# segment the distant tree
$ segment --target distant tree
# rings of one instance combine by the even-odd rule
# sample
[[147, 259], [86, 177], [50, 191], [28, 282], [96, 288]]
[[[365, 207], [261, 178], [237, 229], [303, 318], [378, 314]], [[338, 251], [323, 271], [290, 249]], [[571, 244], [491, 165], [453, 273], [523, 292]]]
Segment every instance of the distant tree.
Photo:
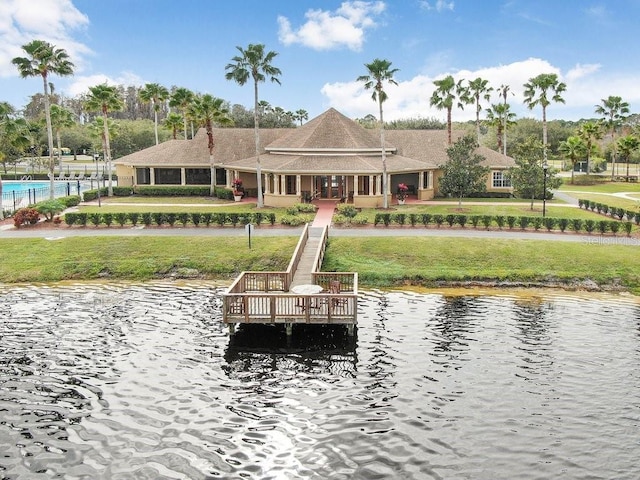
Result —
[[264, 82], [268, 77], [271, 82], [281, 84], [278, 78], [281, 74], [280, 69], [274, 66], [272, 63], [278, 54], [273, 51], [265, 52], [265, 46], [262, 44], [249, 44], [247, 48], [236, 47], [240, 54], [233, 57], [231, 62], [225, 68], [227, 72], [224, 77], [228, 80], [232, 80], [242, 86], [252, 77], [254, 84], [254, 126], [256, 165], [257, 188], [258, 192], [257, 208], [262, 208], [264, 204], [263, 197], [262, 176], [260, 158], [260, 140], [259, 133], [258, 104], [259, 100], [258, 93], [258, 84]]
[[[592, 151], [596, 141], [602, 138], [602, 128], [600, 123], [591, 121], [589, 121], [582, 124], [577, 131], [577, 135], [585, 142], [587, 166], [586, 164], [587, 175], [589, 174], [591, 167], [590, 163]], [[573, 182], [573, 176], [572, 178], [572, 184]]]
[[211, 179], [210, 190], [210, 195], [214, 197], [215, 191], [216, 179], [214, 157], [214, 144], [213, 129], [214, 125], [228, 125], [233, 123], [222, 99], [214, 97], [209, 94], [196, 97], [193, 103], [193, 112], [198, 124], [202, 126], [206, 129], [208, 140], [208, 147], [210, 162]]
[[184, 119], [179, 113], [170, 112], [167, 116], [164, 123], [165, 127], [172, 131], [172, 138], [175, 140], [177, 137], [177, 133], [180, 128], [183, 127]]
[[163, 103], [170, 97], [167, 88], [157, 83], [148, 83], [139, 91], [140, 99], [145, 103], [150, 103], [154, 113], [154, 123], [156, 146], [159, 142], [158, 133], [158, 113], [162, 108]]
[[187, 114], [189, 107], [193, 102], [195, 98], [194, 93], [190, 90], [186, 88], [181, 87], [174, 90], [170, 96], [169, 105], [171, 107], [179, 109], [182, 114], [183, 121], [184, 125], [184, 139], [187, 140], [187, 126], [188, 114]]
[[300, 122], [300, 125], [302, 125], [304, 121], [308, 120], [308, 113], [306, 110], [302, 109], [298, 109], [295, 113], [295, 120]]
[[53, 45], [43, 40], [35, 40], [21, 47], [27, 53], [28, 57], [16, 57], [12, 61], [23, 78], [40, 76], [43, 82], [45, 115], [46, 122], [49, 156], [50, 192], [50, 199], [54, 199], [54, 172], [55, 166], [53, 154], [53, 133], [50, 112], [49, 85], [49, 74], [55, 74], [61, 76], [68, 76], [73, 74], [74, 65], [69, 59], [67, 52], [63, 49], [57, 48]]
[[491, 92], [494, 89], [488, 85], [488, 80], [479, 77], [468, 82], [466, 90], [466, 94], [463, 100], [466, 103], [475, 105], [476, 118], [475, 122], [476, 126], [477, 142], [480, 143], [481, 128], [480, 115], [482, 108], [481, 100], [489, 101], [491, 97]]
[[380, 59], [376, 58], [370, 63], [365, 65], [368, 74], [357, 77], [357, 81], [364, 83], [365, 90], [373, 90], [371, 98], [378, 103], [379, 111], [379, 117], [378, 122], [380, 134], [380, 138], [382, 159], [382, 188], [383, 208], [388, 208], [388, 186], [386, 156], [386, 149], [384, 132], [383, 103], [387, 100], [388, 96], [384, 89], [384, 82], [391, 84], [398, 85], [393, 76], [399, 70], [391, 68], [392, 62], [385, 59]]
[[559, 149], [562, 154], [571, 161], [571, 184], [574, 184], [574, 173], [575, 167], [579, 160], [587, 156], [587, 146], [584, 141], [579, 135], [567, 137], [567, 140], [561, 143]]
[[[542, 198], [544, 182], [544, 171], [542, 166], [543, 160], [543, 145], [536, 136], [531, 136], [523, 142], [518, 143], [515, 147], [513, 156], [515, 157], [516, 166], [509, 169], [507, 176], [510, 180], [516, 194], [521, 198], [530, 198], [531, 202], [530, 207], [532, 211], [534, 207], [534, 200], [537, 198]], [[544, 194], [548, 196], [548, 190], [558, 188], [562, 180], [558, 178], [553, 170], [549, 169], [547, 173], [547, 190]]]
[[626, 161], [626, 173], [627, 179], [629, 176], [630, 158], [632, 154], [640, 149], [640, 139], [636, 136], [632, 134], [628, 134], [618, 140], [618, 149], [620, 153], [621, 160]]
[[458, 198], [459, 202], [458, 206], [461, 207], [462, 198], [475, 193], [480, 193], [486, 191], [486, 177], [491, 169], [480, 165], [486, 158], [476, 152], [478, 145], [475, 139], [471, 136], [463, 136], [447, 149], [448, 162], [440, 166], [444, 174], [439, 179], [439, 184], [441, 192], [446, 195], [450, 195]]
[[543, 161], [547, 162], [547, 148], [548, 144], [547, 129], [547, 115], [546, 110], [552, 101], [558, 103], [566, 103], [561, 95], [566, 89], [566, 84], [559, 81], [557, 74], [545, 73], [529, 79], [529, 82], [524, 84], [524, 104], [531, 110], [540, 104], [542, 111], [543, 145]]
[[98, 111], [102, 113], [105, 144], [105, 161], [107, 165], [108, 181], [108, 196], [113, 196], [111, 151], [108, 121], [108, 113], [111, 111], [120, 111], [123, 107], [123, 102], [116, 87], [105, 84], [89, 87], [89, 94], [86, 100], [86, 108], [90, 111]]
[[505, 130], [516, 123], [514, 120], [516, 116], [515, 113], [509, 111], [510, 107], [509, 103], [500, 103], [498, 104], [491, 104], [490, 108], [486, 110], [488, 124], [496, 128], [496, 136], [498, 148], [498, 151], [506, 155], [506, 150], [504, 142], [506, 138]]
[[[425, 118], [419, 117], [421, 118], [410, 118], [394, 120], [390, 122], [385, 122], [385, 129], [390, 130], [407, 130], [411, 129], [416, 130], [416, 129], [433, 130], [443, 130], [446, 128], [446, 124], [434, 117]], [[375, 116], [372, 121], [376, 121]]]
[[611, 142], [613, 146], [612, 157], [612, 166], [611, 173], [612, 179], [615, 174], [615, 165], [616, 161], [615, 154], [615, 149], [616, 145], [615, 140], [615, 135], [617, 128], [621, 125], [629, 111], [629, 103], [622, 100], [621, 96], [610, 96], [605, 99], [601, 99], [601, 105], [595, 105], [595, 113], [602, 116], [609, 130], [611, 137]]
[[[505, 156], [507, 155], [507, 133], [509, 126], [509, 113], [505, 113], [510, 111], [510, 106], [507, 100], [510, 89], [509, 85], [502, 84], [497, 90], [498, 95], [502, 98], [502, 103], [503, 107], [502, 109], [506, 116], [503, 119], [504, 122], [502, 130], [503, 139], [502, 140], [502, 151]], [[513, 92], [510, 93], [513, 95]]]
[[439, 110], [446, 110], [447, 114], [447, 120], [448, 142], [450, 146], [452, 143], [452, 110], [456, 101], [458, 108], [464, 109], [464, 103], [462, 99], [466, 97], [465, 88], [462, 83], [462, 80], [455, 82], [453, 76], [449, 75], [441, 80], [436, 80], [433, 82], [436, 87], [430, 99], [430, 105], [435, 107]]
[[56, 137], [57, 153], [59, 169], [63, 168], [62, 167], [61, 157], [62, 153], [61, 132], [64, 129], [72, 127], [75, 123], [72, 112], [64, 108], [54, 104], [50, 108], [51, 119], [52, 127]]

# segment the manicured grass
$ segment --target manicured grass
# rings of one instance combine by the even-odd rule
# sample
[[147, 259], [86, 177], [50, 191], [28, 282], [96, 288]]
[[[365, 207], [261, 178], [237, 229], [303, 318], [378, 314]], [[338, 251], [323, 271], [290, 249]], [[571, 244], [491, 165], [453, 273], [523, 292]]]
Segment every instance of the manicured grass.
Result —
[[397, 237], [392, 239], [372, 236], [368, 237], [332, 238], [325, 259], [323, 270], [334, 271], [358, 271], [360, 284], [371, 286], [388, 286], [401, 285], [408, 281], [423, 285], [432, 285], [439, 282], [482, 280], [493, 280], [523, 282], [571, 281], [589, 279], [602, 284], [620, 283], [640, 294], [640, 244], [637, 239], [594, 236], [592, 243], [555, 242], [535, 240], [415, 237]]
[[610, 207], [623, 208], [627, 210], [637, 211], [640, 207], [640, 197], [638, 200], [634, 200], [618, 197], [611, 195], [605, 194], [583, 193], [578, 194], [571, 194], [578, 199], [588, 200], [608, 205]]
[[572, 185], [567, 181], [557, 190], [562, 191], [586, 192], [599, 193], [607, 193], [607, 194], [623, 192], [640, 192], [640, 183], [614, 182], [608, 182], [591, 185]]
[[245, 238], [213, 237], [140, 237], [71, 237], [52, 241], [44, 239], [0, 239], [0, 282], [48, 282], [64, 280], [87, 280], [99, 278], [145, 280], [165, 277], [173, 273], [183, 275], [217, 279], [230, 279], [243, 270], [281, 271], [286, 269], [298, 237], [262, 237], [253, 241], [251, 250]]

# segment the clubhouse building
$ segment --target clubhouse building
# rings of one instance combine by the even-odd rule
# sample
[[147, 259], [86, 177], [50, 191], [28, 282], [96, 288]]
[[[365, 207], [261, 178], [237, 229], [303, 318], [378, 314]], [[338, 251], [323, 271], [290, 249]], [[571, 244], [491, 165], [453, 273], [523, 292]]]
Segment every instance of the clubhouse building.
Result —
[[[383, 207], [382, 176], [382, 151], [378, 129], [367, 129], [332, 108], [302, 126], [284, 129], [260, 129], [260, 162], [265, 206], [282, 207], [313, 199], [338, 199], [352, 203], [357, 207]], [[241, 179], [248, 196], [256, 196], [257, 190], [254, 128], [216, 128], [213, 132], [214, 143], [213, 154], [209, 155], [207, 132], [201, 128], [192, 140], [170, 140], [113, 161], [119, 186], [164, 185], [210, 185], [212, 173], [217, 186], [231, 189], [234, 179]], [[386, 167], [389, 205], [394, 202], [398, 184], [403, 183], [409, 187], [409, 195], [420, 200], [428, 200], [438, 195], [438, 179], [442, 174], [440, 166], [447, 162], [447, 132], [443, 130], [385, 130]], [[484, 165], [491, 169], [487, 179], [487, 191], [509, 193], [512, 189], [504, 175], [506, 170], [515, 165], [514, 160], [486, 147], [479, 147], [477, 152], [485, 158]]]

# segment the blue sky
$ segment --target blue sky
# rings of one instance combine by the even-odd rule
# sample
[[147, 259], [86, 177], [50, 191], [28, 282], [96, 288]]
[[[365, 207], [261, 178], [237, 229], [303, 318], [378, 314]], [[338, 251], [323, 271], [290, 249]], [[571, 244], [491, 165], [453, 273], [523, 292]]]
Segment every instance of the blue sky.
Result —
[[[260, 85], [260, 98], [288, 110], [306, 109], [312, 118], [332, 106], [351, 118], [377, 113], [376, 105], [355, 79], [366, 72], [364, 65], [377, 57], [389, 60], [397, 71], [398, 86], [388, 86], [385, 120], [412, 117], [445, 117], [444, 113], [428, 106], [434, 80], [451, 73], [457, 79], [487, 78], [492, 86], [509, 85], [514, 94], [509, 102], [518, 116], [541, 117], [538, 109], [529, 112], [522, 102], [522, 84], [539, 73], [556, 73], [567, 84], [566, 105], [554, 104], [547, 109], [549, 118], [577, 119], [594, 116], [594, 105], [609, 95], [618, 95], [631, 104], [631, 112], [640, 112], [640, 38], [636, 32], [640, 19], [640, 0], [376, 0], [372, 1], [248, 0], [227, 1], [217, 0], [4, 0], [0, 1], [0, 101], [7, 101], [19, 108], [26, 104], [29, 96], [43, 89], [39, 79], [20, 79], [10, 59], [22, 55], [21, 45], [35, 38], [45, 39], [68, 51], [77, 67], [73, 78], [51, 77], [58, 91], [73, 96], [98, 83], [141, 85], [148, 82], [179, 86], [251, 107], [253, 102], [252, 86], [241, 87], [224, 79], [225, 66], [237, 52], [236, 47], [261, 42], [279, 54], [273, 64], [282, 70], [281, 86], [269, 83]], [[474, 118], [473, 107], [454, 111], [454, 121]]]

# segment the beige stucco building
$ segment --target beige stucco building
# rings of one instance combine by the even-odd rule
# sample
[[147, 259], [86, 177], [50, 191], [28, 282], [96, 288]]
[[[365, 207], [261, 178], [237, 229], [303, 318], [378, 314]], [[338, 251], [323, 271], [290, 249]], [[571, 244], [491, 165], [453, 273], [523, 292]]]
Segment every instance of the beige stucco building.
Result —
[[[265, 206], [287, 206], [314, 198], [334, 198], [346, 200], [358, 207], [379, 207], [383, 205], [382, 179], [383, 173], [381, 144], [378, 130], [367, 129], [332, 108], [300, 127], [287, 129], [260, 129], [260, 161]], [[119, 185], [210, 185], [213, 171], [216, 185], [230, 188], [234, 178], [240, 178], [249, 196], [255, 196], [257, 191], [254, 129], [216, 128], [213, 133], [215, 145], [212, 156], [209, 155], [206, 131], [202, 128], [192, 140], [171, 140], [121, 158], [114, 162]], [[441, 174], [439, 167], [447, 162], [447, 132], [442, 130], [385, 130], [386, 166], [389, 204], [393, 201], [399, 182], [409, 186], [409, 193], [419, 199], [429, 200], [438, 194], [438, 178]], [[514, 165], [514, 160], [485, 147], [479, 147], [478, 151], [485, 159], [484, 164], [491, 170], [487, 180], [487, 192], [510, 192], [511, 188], [504, 176], [505, 170]]]

